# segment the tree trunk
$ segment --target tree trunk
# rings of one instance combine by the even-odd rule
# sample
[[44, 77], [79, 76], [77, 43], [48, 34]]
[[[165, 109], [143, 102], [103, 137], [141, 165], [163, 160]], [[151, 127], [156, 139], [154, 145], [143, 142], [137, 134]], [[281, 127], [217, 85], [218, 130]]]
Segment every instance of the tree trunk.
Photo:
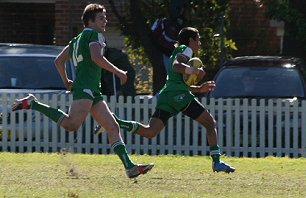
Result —
[[109, 1], [116, 16], [120, 22], [122, 31], [124, 35], [128, 35], [134, 38], [138, 38], [139, 42], [144, 49], [144, 51], [147, 56], [153, 67], [153, 93], [154, 95], [159, 92], [159, 91], [163, 86], [166, 80], [166, 73], [163, 64], [162, 52], [158, 48], [154, 43], [151, 35], [151, 31], [149, 26], [147, 23], [146, 19], [143, 15], [141, 10], [139, 6], [142, 3], [138, 0], [130, 0], [130, 15], [131, 19], [127, 22], [126, 17], [121, 16], [117, 11], [114, 5], [112, 0]]

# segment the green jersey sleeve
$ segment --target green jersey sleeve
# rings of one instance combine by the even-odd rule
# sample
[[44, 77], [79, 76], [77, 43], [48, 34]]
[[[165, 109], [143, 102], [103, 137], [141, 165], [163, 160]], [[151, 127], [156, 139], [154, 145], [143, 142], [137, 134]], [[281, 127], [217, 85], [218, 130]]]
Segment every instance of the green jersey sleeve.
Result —
[[90, 28], [85, 28], [79, 35], [71, 40], [69, 44], [69, 50], [71, 58], [76, 68], [76, 78], [73, 85], [73, 88], [84, 89], [82, 88], [90, 89], [96, 91], [100, 91], [101, 81], [101, 67], [96, 64], [96, 63], [92, 61], [90, 51], [90, 44], [94, 42], [98, 42], [101, 46], [101, 54], [105, 46], [105, 39], [103, 35]]
[[189, 90], [189, 86], [187, 86], [183, 79], [183, 74], [174, 71], [173, 66], [174, 61], [178, 53], [179, 54], [183, 54], [189, 59], [191, 58], [193, 54], [192, 49], [185, 45], [181, 45], [174, 49], [174, 50], [170, 58], [168, 68], [168, 72], [166, 84], [163, 89], [163, 90], [167, 91], [178, 90]]

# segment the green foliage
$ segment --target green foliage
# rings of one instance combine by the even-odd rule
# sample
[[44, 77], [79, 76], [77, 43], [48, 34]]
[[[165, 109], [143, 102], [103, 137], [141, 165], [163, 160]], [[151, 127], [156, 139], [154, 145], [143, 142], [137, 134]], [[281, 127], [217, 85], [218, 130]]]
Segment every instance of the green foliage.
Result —
[[[197, 0], [193, 0], [188, 5], [186, 9], [185, 16], [186, 20], [185, 23], [186, 25], [196, 27], [200, 31], [201, 37], [202, 49], [200, 52], [199, 56], [203, 59], [203, 63], [207, 65], [208, 68], [213, 69], [217, 69], [219, 66], [220, 59], [229, 58], [231, 55], [231, 51], [236, 49], [235, 44], [232, 40], [227, 38], [226, 35], [227, 28], [229, 24], [228, 15], [229, 11], [228, 4], [225, 2], [215, 0], [209, 1]], [[221, 49], [224, 54], [224, 57], [221, 57]], [[222, 38], [224, 43], [222, 47]]]
[[[235, 43], [232, 39], [226, 37], [227, 28], [229, 25], [228, 15], [229, 11], [227, 1], [215, 0], [206, 1], [200, 0], [194, 0], [190, 1], [186, 1], [184, 12], [184, 21], [183, 26], [192, 26], [196, 28], [200, 31], [202, 47], [199, 56], [207, 67], [212, 70], [217, 70], [221, 61], [220, 59], [230, 58], [233, 50], [237, 50]], [[158, 0], [146, 1], [140, 1], [140, 7], [143, 15], [146, 19], [149, 28], [158, 17], [169, 17], [169, 10], [170, 0], [164, 1]], [[140, 46], [139, 38], [135, 38], [128, 36], [126, 39], [126, 45], [131, 48], [138, 50]], [[140, 56], [146, 59], [146, 54], [141, 51]], [[129, 52], [134, 52], [136, 51], [129, 50]]]
[[[292, 35], [297, 35], [300, 40], [306, 45], [306, 20], [304, 15], [298, 10], [290, 6], [290, 1], [288, 0], [265, 0], [264, 2], [267, 8], [266, 11], [267, 16], [273, 19], [286, 22], [287, 23], [294, 27], [294, 34]], [[292, 33], [288, 32], [286, 33], [290, 34]]]
[[140, 94], [151, 94], [152, 92], [152, 73], [153, 73], [151, 64], [146, 56], [144, 52], [143, 47], [134, 48], [130, 47], [133, 45], [130, 43], [130, 40], [126, 38], [125, 42], [127, 45], [126, 51], [129, 57], [129, 59], [132, 65], [134, 65], [135, 75], [135, 88], [137, 93]]

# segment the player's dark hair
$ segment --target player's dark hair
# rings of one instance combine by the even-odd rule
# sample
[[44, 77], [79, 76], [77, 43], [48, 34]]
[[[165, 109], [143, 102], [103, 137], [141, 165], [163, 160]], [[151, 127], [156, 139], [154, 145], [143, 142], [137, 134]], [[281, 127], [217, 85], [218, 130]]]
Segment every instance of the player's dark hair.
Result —
[[190, 27], [186, 27], [182, 29], [181, 29], [178, 36], [178, 45], [187, 45], [187, 47], [189, 43], [189, 39], [191, 38], [195, 40], [196, 39], [198, 34], [199, 34], [199, 32], [196, 28]]
[[99, 4], [90, 4], [86, 6], [84, 10], [81, 18], [83, 22], [83, 24], [86, 28], [88, 26], [89, 20], [94, 21], [95, 21], [96, 14], [102, 12], [106, 12], [106, 10], [104, 6]]

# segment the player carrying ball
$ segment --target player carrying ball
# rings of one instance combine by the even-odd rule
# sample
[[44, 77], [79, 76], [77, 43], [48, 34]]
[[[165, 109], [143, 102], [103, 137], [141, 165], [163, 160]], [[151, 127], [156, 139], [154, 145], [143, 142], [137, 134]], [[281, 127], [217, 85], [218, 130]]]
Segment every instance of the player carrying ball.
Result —
[[[156, 137], [165, 126], [169, 118], [181, 112], [199, 123], [206, 128], [207, 137], [210, 148], [210, 154], [213, 160], [212, 169], [217, 172], [221, 171], [229, 173], [235, 171], [235, 168], [220, 160], [221, 153], [217, 141], [216, 121], [206, 108], [198, 101], [192, 93], [204, 93], [213, 90], [216, 84], [212, 81], [205, 82], [198, 86], [194, 85], [188, 86], [183, 79], [183, 75], [189, 75], [196, 74], [201, 79], [205, 76], [205, 71], [201, 68], [194, 68], [187, 65], [188, 60], [192, 58], [193, 55], [197, 53], [201, 45], [199, 33], [197, 29], [190, 27], [186, 27], [179, 32], [178, 39], [178, 43], [170, 58], [168, 68], [168, 74], [166, 83], [160, 92], [157, 103], [156, 109], [150, 120], [148, 125], [144, 125], [138, 122], [122, 120], [116, 117], [117, 121], [121, 128], [148, 138]], [[104, 129], [98, 126], [96, 132], [98, 133]]]

